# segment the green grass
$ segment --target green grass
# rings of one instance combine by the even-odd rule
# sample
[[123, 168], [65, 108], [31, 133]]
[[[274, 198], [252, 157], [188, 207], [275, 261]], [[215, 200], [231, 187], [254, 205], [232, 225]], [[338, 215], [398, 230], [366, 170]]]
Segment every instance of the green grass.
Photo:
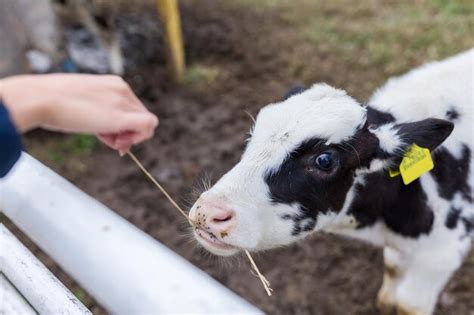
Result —
[[469, 0], [455, 0], [457, 1], [449, 0], [433, 0], [432, 5], [445, 15], [452, 16], [464, 15], [473, 17], [472, 16], [474, 13], [474, 5], [473, 1]]
[[89, 135], [69, 135], [63, 140], [58, 141], [54, 143], [48, 148], [47, 153], [49, 158], [55, 162], [60, 164], [64, 163], [65, 159], [69, 156], [74, 155], [79, 156], [90, 153], [96, 149], [100, 144], [99, 140], [95, 136]]
[[94, 136], [90, 135], [72, 135], [69, 140], [69, 141], [64, 144], [64, 149], [74, 154], [89, 153], [94, 150], [98, 147], [100, 143], [98, 139]]
[[283, 0], [238, 0], [240, 5], [267, 10], [279, 8], [283, 17], [294, 30], [300, 34], [301, 40], [311, 43], [320, 54], [334, 54], [349, 66], [369, 69], [373, 68], [387, 76], [401, 73], [427, 60], [441, 59], [474, 46], [474, 0], [429, 0], [409, 1], [405, 0], [393, 1], [375, 1], [363, 0], [359, 1], [341, 0], [326, 1], [300, 0], [293, 1]]
[[425, 60], [440, 59], [452, 55], [473, 45], [473, 25], [474, 19], [472, 14], [465, 14], [469, 10], [461, 10], [462, 7], [453, 5], [437, 6], [430, 2], [423, 5], [400, 5], [373, 7], [367, 2], [361, 1], [366, 5], [360, 5], [359, 10], [348, 11], [337, 7], [332, 8], [332, 15], [322, 15], [300, 22], [292, 20], [301, 30], [305, 38], [311, 41], [316, 45], [321, 45], [328, 53], [333, 52], [338, 54], [347, 62], [364, 67], [376, 67], [381, 68], [388, 73], [401, 73], [415, 64]]
[[188, 67], [183, 78], [183, 83], [188, 86], [193, 85], [210, 85], [214, 83], [217, 79], [220, 73], [219, 68], [212, 66], [208, 66], [200, 64], [193, 64]]

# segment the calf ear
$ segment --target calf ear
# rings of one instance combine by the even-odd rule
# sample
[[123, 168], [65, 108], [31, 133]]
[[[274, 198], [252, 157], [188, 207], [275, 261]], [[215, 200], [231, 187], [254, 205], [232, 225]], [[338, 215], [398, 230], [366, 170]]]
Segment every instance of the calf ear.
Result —
[[[454, 123], [440, 119], [426, 119], [424, 120], [396, 125], [397, 132], [403, 145], [409, 146], [414, 143], [421, 147], [428, 148], [431, 152], [442, 143], [450, 135], [454, 128]], [[407, 148], [402, 148], [404, 152]]]

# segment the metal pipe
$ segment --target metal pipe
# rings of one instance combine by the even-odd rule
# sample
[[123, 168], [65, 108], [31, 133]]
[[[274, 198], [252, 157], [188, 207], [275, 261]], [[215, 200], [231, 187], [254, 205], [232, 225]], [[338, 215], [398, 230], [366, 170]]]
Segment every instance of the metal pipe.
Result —
[[0, 222], [0, 297], [4, 297], [5, 301], [1, 298], [0, 309], [0, 314], [37, 314], [54, 314], [85, 315], [92, 314], [47, 268]]
[[8, 176], [0, 182], [0, 209], [102, 305], [109, 311], [116, 314], [200, 313], [228, 313], [262, 314], [262, 312], [223, 286], [206, 274], [125, 220], [96, 200], [86, 194], [27, 154], [23, 154], [19, 162]]

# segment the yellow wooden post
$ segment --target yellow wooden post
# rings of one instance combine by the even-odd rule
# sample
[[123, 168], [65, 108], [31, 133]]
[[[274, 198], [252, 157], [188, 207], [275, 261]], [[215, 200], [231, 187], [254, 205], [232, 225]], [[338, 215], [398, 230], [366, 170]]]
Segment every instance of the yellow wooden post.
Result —
[[167, 48], [168, 62], [173, 78], [176, 82], [180, 82], [182, 80], [185, 68], [185, 59], [183, 46], [181, 24], [177, 0], [157, 0], [157, 5], [164, 29], [165, 39], [165, 43]]

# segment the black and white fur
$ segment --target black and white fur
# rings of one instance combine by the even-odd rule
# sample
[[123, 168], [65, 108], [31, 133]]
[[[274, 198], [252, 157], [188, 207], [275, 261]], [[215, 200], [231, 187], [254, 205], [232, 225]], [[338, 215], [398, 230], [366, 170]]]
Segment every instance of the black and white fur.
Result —
[[[316, 231], [340, 234], [361, 239], [383, 247], [385, 268], [383, 285], [378, 295], [378, 305], [384, 310], [398, 309], [399, 314], [419, 315], [432, 313], [439, 294], [470, 249], [474, 232], [473, 184], [473, 126], [474, 92], [473, 87], [474, 49], [446, 60], [431, 63], [411, 71], [403, 76], [391, 79], [373, 95], [367, 106], [361, 105], [343, 91], [319, 83], [279, 103], [268, 105], [260, 111], [246, 149], [240, 162], [199, 198], [191, 210], [190, 218], [206, 216], [205, 200], [211, 199], [234, 211], [235, 223], [220, 237], [216, 230], [209, 233], [231, 247], [225, 250], [218, 249], [196, 236], [203, 245], [212, 252], [222, 255], [233, 254], [242, 249], [259, 250], [288, 244]], [[387, 169], [398, 165], [405, 151], [413, 142], [432, 151], [435, 169], [408, 185], [404, 185], [400, 177], [390, 178]], [[316, 161], [323, 153], [331, 156], [332, 168], [322, 170]], [[209, 228], [203, 219], [203, 227]]]

